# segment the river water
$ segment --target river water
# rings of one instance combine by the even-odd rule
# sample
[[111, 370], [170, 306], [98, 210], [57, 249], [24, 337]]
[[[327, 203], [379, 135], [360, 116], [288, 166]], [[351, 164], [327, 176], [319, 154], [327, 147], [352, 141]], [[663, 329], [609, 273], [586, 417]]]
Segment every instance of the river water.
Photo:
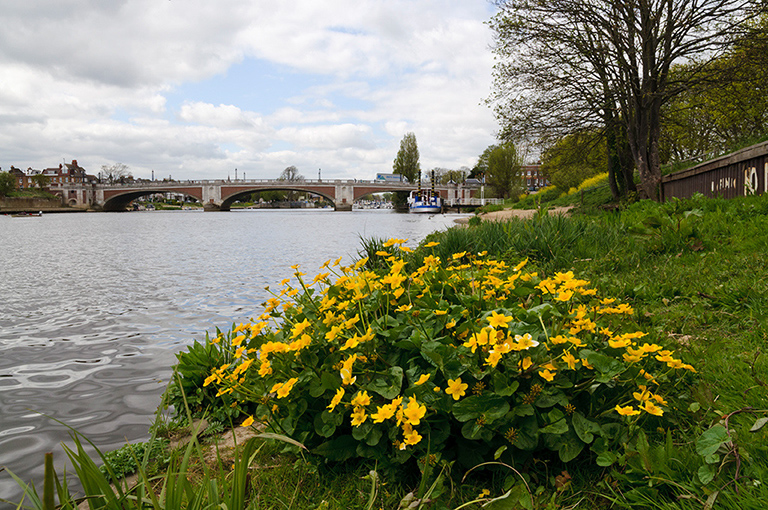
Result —
[[[458, 215], [407, 215], [385, 210], [335, 212], [328, 210], [261, 210], [208, 213], [193, 211], [45, 215], [36, 219], [0, 216], [0, 440], [0, 464], [42, 489], [43, 452], [53, 451], [57, 469], [63, 469], [65, 456], [60, 443], [71, 445], [68, 429], [56, 420], [77, 429], [104, 451], [145, 438], [179, 350], [217, 327], [224, 329], [260, 311], [259, 305], [270, 297], [263, 288], [292, 275], [291, 265], [298, 263], [310, 278], [324, 261], [341, 256], [348, 265], [357, 255], [361, 238], [408, 238], [412, 248], [430, 232], [450, 227]], [[21, 490], [6, 472], [0, 472], [0, 499], [20, 500]]]

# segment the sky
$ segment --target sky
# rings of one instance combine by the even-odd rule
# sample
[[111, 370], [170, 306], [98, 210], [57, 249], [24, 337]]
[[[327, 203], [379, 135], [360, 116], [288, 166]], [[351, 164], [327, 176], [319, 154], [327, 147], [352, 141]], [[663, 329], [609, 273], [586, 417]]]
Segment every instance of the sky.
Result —
[[208, 179], [237, 178], [276, 179], [285, 167], [294, 165], [305, 178], [342, 179], [373, 179], [376, 173], [390, 173], [402, 138], [408, 131], [416, 134], [422, 169], [472, 167], [485, 148], [494, 143], [498, 125], [485, 101], [491, 91], [493, 61], [491, 31], [486, 23], [496, 10], [488, 0], [29, 0], [3, 2], [0, 15], [0, 168], [44, 169], [75, 159], [93, 176], [105, 165], [124, 163], [136, 178], [140, 178]]

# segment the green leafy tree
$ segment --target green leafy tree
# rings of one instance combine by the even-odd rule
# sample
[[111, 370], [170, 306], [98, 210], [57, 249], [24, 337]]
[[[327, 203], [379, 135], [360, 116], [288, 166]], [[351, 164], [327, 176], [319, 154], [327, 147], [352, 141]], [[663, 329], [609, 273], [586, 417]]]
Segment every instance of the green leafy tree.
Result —
[[604, 171], [606, 158], [606, 144], [603, 138], [594, 134], [585, 133], [569, 135], [563, 138], [542, 154], [542, 164], [541, 169], [551, 183], [564, 192], [576, 187], [587, 178]]
[[41, 173], [30, 176], [30, 179], [38, 188], [43, 189], [48, 187], [50, 183], [50, 177]]
[[488, 167], [486, 175], [486, 181], [491, 187], [494, 194], [501, 198], [509, 198], [521, 190], [521, 161], [514, 143], [505, 143], [494, 148], [490, 153], [488, 159]]
[[408, 131], [401, 141], [399, 150], [393, 164], [393, 173], [402, 175], [408, 179], [410, 183], [415, 183], [418, 177], [420, 171], [419, 152], [415, 134]]
[[[768, 91], [766, 85], [768, 78], [768, 60], [765, 56], [768, 51], [768, 18], [755, 25], [755, 33], [739, 42], [734, 49], [721, 58], [709, 63], [712, 74], [719, 75], [719, 79], [699, 83], [683, 92], [664, 105], [663, 110], [661, 146], [663, 161], [678, 162], [697, 160], [758, 142], [768, 133]], [[673, 79], [690, 72], [691, 65], [681, 65], [672, 69]]]
[[[763, 8], [757, 0], [695, 0], [630, 2], [619, 0], [588, 2], [573, 0], [497, 0], [499, 11], [492, 22], [497, 44], [495, 50], [500, 61], [495, 70], [495, 93], [496, 113], [503, 126], [504, 139], [517, 140], [521, 133], [543, 138], [555, 131], [561, 135], [597, 127], [614, 134], [619, 125], [626, 134], [634, 164], [640, 176], [642, 189], [649, 198], [657, 199], [661, 179], [660, 158], [661, 110], [664, 104], [694, 84], [712, 78], [711, 69], [706, 64], [722, 54]], [[670, 79], [671, 66], [685, 61], [695, 63], [687, 74], [674, 81]], [[608, 139], [609, 154], [613, 155], [616, 139]]]
[[16, 189], [16, 181], [13, 175], [8, 172], [0, 172], [0, 197], [4, 197]]

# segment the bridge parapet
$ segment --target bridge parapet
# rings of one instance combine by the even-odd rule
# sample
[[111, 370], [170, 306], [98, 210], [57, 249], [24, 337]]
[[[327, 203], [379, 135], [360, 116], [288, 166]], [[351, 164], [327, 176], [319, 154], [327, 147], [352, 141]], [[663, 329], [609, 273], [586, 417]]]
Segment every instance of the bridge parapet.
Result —
[[[99, 209], [111, 211], [123, 210], [133, 200], [145, 195], [164, 192], [181, 193], [194, 197], [202, 202], [206, 210], [228, 210], [237, 197], [247, 194], [267, 190], [285, 190], [311, 193], [323, 196], [334, 203], [336, 210], [351, 210], [353, 202], [365, 194], [398, 191], [409, 191], [415, 189], [416, 185], [403, 182], [385, 182], [374, 180], [309, 179], [301, 181], [284, 181], [273, 179], [214, 180], [156, 181], [137, 181], [130, 183], [122, 183], [70, 184], [59, 187], [70, 204], [76, 206], [89, 206]], [[475, 187], [451, 184], [435, 187], [445, 199], [455, 202], [470, 198]]]

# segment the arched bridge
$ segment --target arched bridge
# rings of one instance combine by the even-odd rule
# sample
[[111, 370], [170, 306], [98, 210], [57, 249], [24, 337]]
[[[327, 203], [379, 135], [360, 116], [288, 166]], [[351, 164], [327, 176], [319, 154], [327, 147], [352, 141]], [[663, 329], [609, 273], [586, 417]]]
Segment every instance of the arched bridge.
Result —
[[[64, 201], [70, 205], [83, 207], [88, 206], [107, 211], [123, 211], [130, 202], [142, 196], [158, 193], [177, 193], [191, 196], [202, 202], [206, 211], [228, 211], [234, 202], [245, 195], [261, 191], [282, 190], [312, 193], [323, 197], [334, 203], [336, 211], [349, 211], [356, 200], [368, 194], [401, 191], [410, 191], [417, 188], [414, 184], [399, 182], [348, 180], [315, 180], [293, 181], [269, 180], [198, 180], [200, 181], [138, 182], [119, 184], [85, 184], [81, 185], [69, 184], [60, 187]], [[475, 189], [461, 184], [436, 185], [436, 189], [442, 198], [450, 203], [463, 203], [471, 198]]]

